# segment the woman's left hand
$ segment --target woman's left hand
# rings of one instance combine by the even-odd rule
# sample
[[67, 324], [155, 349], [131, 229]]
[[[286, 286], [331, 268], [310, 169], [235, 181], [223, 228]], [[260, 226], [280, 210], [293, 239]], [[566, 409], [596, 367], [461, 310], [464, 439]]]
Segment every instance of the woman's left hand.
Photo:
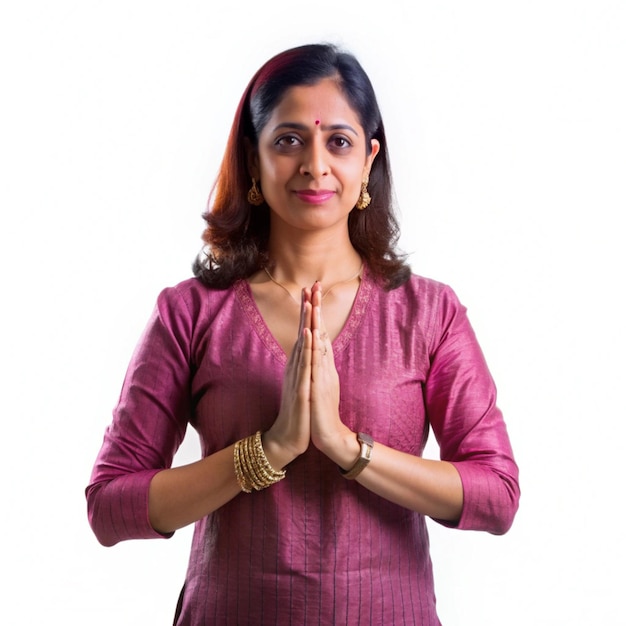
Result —
[[322, 287], [320, 283], [314, 283], [311, 294], [312, 311], [311, 320], [311, 328], [313, 337], [310, 400], [311, 438], [312, 443], [322, 452], [334, 460], [345, 454], [345, 441], [354, 439], [354, 435], [340, 419], [339, 410], [339, 403], [340, 393], [339, 378], [335, 365], [332, 344], [325, 327], [322, 312]]
[[[364, 486], [380, 496], [405, 507], [435, 518], [455, 522], [459, 520], [463, 506], [463, 489], [460, 477], [454, 466], [450, 462], [425, 460], [414, 455], [395, 450], [376, 442], [373, 463], [356, 479]], [[360, 445], [355, 434], [341, 420], [339, 412], [340, 386], [330, 339], [326, 330], [322, 313], [322, 287], [316, 282], [311, 292], [311, 310], [310, 327], [312, 332], [310, 394], [310, 438], [313, 445], [343, 470], [351, 468], [359, 457]]]

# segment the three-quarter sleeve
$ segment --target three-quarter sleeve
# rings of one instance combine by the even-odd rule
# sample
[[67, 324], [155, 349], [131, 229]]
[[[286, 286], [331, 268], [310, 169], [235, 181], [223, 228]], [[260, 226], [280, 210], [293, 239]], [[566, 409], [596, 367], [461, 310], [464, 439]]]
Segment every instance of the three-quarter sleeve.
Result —
[[97, 538], [103, 545], [110, 546], [127, 539], [161, 537], [150, 525], [148, 511], [148, 493], [151, 480], [158, 471], [170, 467], [175, 453], [184, 437], [190, 413], [191, 341], [193, 326], [187, 304], [175, 288], [163, 290], [129, 364], [111, 424], [106, 429], [102, 446], [96, 460], [86, 492], [89, 522]]
[[501, 535], [510, 528], [518, 507], [520, 494], [517, 467], [502, 414], [496, 403], [496, 388], [482, 352], [466, 314], [466, 310], [449, 287], [444, 287], [439, 295], [439, 301], [432, 320], [430, 353], [431, 365], [425, 385], [425, 400], [428, 417], [439, 445], [441, 459], [451, 462], [459, 472], [463, 487], [464, 501], [461, 519], [454, 526], [461, 529], [482, 530]]

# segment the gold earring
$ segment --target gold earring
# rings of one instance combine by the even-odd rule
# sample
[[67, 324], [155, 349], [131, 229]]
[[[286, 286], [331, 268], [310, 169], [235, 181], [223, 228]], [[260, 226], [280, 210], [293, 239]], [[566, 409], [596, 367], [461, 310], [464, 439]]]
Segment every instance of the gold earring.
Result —
[[359, 197], [355, 206], [358, 210], [362, 210], [368, 207], [371, 201], [371, 197], [367, 190], [367, 186], [370, 178], [366, 175], [361, 185], [361, 189]]
[[264, 198], [261, 192], [258, 188], [255, 178], [252, 178], [252, 186], [248, 192], [247, 199], [250, 204], [254, 206], [259, 206], [264, 203]]

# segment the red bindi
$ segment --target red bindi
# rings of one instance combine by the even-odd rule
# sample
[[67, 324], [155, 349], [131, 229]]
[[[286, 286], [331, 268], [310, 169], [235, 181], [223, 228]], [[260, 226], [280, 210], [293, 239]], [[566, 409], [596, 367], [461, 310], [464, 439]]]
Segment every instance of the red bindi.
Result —
[[315, 125], [319, 125], [320, 124], [320, 120], [318, 119], [315, 120]]

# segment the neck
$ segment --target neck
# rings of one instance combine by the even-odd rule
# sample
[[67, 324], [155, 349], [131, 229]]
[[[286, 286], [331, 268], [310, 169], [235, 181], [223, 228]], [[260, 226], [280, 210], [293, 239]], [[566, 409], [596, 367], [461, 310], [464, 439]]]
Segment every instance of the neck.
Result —
[[329, 285], [348, 278], [358, 272], [362, 264], [362, 260], [357, 252], [351, 245], [341, 248], [333, 246], [297, 246], [284, 244], [279, 247], [270, 247], [270, 262], [267, 266], [274, 278], [284, 283], [295, 285], [299, 287], [312, 285], [316, 281], [320, 281], [324, 285]]
[[361, 265], [362, 259], [352, 245], [346, 223], [331, 228], [314, 231], [307, 231], [285, 228], [285, 224], [275, 219], [271, 225], [268, 249], [270, 261], [268, 267], [273, 276], [279, 281], [299, 287], [310, 286], [317, 280], [326, 285], [343, 280], [356, 273]]

